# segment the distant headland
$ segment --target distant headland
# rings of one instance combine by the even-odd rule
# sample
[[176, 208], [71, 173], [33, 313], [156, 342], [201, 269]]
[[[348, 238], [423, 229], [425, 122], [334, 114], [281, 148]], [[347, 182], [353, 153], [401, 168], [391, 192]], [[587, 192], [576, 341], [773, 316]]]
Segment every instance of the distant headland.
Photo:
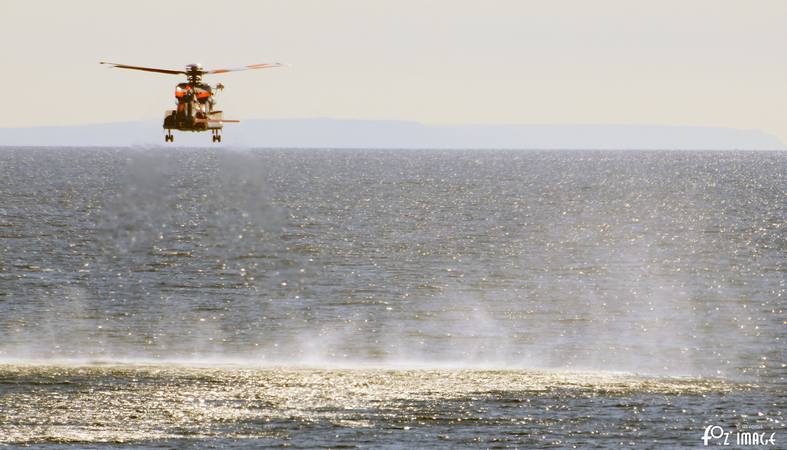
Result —
[[[662, 126], [650, 125], [434, 125], [408, 121], [332, 119], [328, 118], [304, 118], [300, 119], [251, 119], [227, 126], [224, 135], [224, 146], [287, 148], [390, 148], [417, 149], [421, 148], [452, 149], [616, 149], [751, 150], [783, 150], [787, 148], [778, 138], [761, 130], [712, 127]], [[164, 144], [164, 133], [159, 120], [56, 127], [0, 128], [0, 146], [212, 146], [209, 135], [177, 132], [175, 144]]]

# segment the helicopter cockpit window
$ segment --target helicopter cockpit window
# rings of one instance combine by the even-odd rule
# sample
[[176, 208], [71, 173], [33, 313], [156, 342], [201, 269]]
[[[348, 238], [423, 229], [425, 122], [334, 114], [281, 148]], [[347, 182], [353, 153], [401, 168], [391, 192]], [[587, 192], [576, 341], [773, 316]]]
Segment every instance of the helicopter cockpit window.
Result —
[[175, 94], [176, 98], [181, 98], [188, 94], [190, 92], [191, 88], [190, 86], [186, 85], [178, 85], [176, 88]]
[[212, 92], [198, 88], [196, 90], [196, 95], [199, 102], [202, 103], [206, 102], [210, 97]]
[[196, 99], [201, 103], [208, 102], [212, 94], [212, 90], [209, 85], [203, 84], [194, 86], [184, 83], [176, 87], [175, 95], [177, 99], [182, 99], [188, 95], [193, 94]]

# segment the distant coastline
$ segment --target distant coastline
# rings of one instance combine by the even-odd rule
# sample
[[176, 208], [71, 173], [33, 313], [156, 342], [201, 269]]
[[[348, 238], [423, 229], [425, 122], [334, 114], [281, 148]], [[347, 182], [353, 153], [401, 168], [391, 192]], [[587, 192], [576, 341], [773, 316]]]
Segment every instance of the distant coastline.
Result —
[[[291, 148], [318, 148], [485, 149], [596, 149], [619, 150], [627, 149], [650, 150], [665, 149], [688, 150], [786, 150], [785, 145], [775, 136], [760, 130], [726, 128], [641, 125], [430, 125], [409, 121], [307, 118], [303, 119], [252, 119], [226, 126], [224, 132], [224, 146]], [[159, 120], [55, 127], [0, 128], [0, 146], [131, 146], [174, 145], [164, 143], [164, 133]], [[210, 134], [205, 133], [177, 133], [174, 146], [211, 146]]]

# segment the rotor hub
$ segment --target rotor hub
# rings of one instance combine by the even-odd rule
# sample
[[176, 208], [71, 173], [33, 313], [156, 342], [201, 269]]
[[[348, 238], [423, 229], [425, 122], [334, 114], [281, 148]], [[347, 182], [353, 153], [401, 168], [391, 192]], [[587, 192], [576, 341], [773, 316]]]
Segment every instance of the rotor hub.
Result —
[[186, 66], [186, 74], [190, 83], [197, 83], [201, 82], [201, 78], [205, 71], [199, 63], [191, 64]]

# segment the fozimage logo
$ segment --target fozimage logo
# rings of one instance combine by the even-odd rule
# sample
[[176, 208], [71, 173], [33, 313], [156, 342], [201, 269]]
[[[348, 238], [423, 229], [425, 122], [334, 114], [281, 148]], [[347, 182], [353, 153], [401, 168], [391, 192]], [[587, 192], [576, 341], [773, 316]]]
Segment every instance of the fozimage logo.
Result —
[[724, 428], [718, 425], [708, 425], [705, 429], [702, 439], [705, 446], [712, 445], [719, 445], [726, 446], [730, 445], [743, 446], [776, 446], [775, 436], [775, 432], [770, 433], [754, 431], [739, 432], [725, 431]]

